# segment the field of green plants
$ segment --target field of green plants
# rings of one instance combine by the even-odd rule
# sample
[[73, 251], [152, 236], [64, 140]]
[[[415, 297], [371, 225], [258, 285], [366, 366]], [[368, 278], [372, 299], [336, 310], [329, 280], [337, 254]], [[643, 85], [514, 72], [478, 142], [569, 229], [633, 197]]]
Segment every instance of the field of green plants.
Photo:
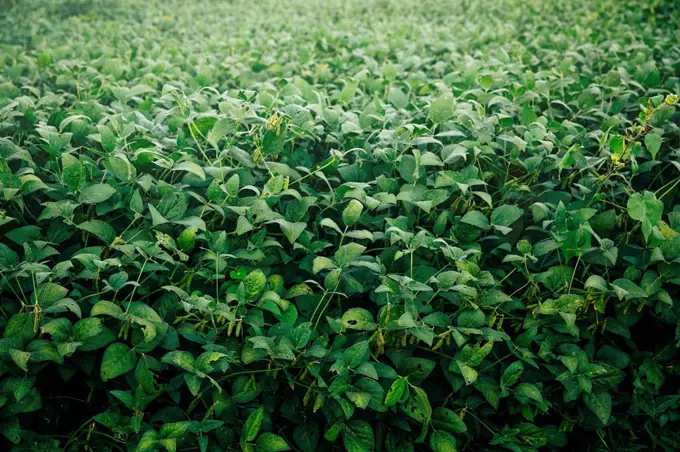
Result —
[[680, 2], [652, 0], [231, 0], [1, 0], [0, 15], [0, 451], [350, 451], [674, 451], [680, 449], [680, 223]]

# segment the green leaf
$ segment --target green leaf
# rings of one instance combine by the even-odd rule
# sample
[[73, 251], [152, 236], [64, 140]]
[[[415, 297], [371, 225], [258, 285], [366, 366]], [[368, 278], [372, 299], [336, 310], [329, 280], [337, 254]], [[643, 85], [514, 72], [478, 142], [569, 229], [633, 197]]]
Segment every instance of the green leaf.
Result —
[[215, 148], [218, 149], [218, 141], [226, 136], [236, 130], [237, 124], [235, 120], [231, 118], [219, 118], [215, 123], [213, 127], [207, 137], [207, 141]]
[[343, 211], [342, 214], [343, 223], [348, 227], [352, 226], [358, 221], [361, 216], [363, 209], [363, 205], [358, 201], [352, 198]]
[[512, 386], [519, 380], [524, 370], [524, 364], [520, 361], [515, 361], [506, 368], [502, 375], [501, 380], [501, 387], [506, 388]]
[[426, 423], [430, 421], [432, 414], [432, 409], [429, 402], [427, 394], [424, 390], [418, 387], [411, 386], [411, 393], [406, 403], [403, 407], [403, 411], [412, 418], [421, 423]]
[[489, 230], [490, 228], [489, 221], [485, 215], [478, 211], [470, 211], [465, 214], [461, 220], [461, 222], [475, 226], [483, 230]]
[[364, 308], [350, 308], [342, 315], [341, 321], [344, 328], [356, 330], [371, 331], [376, 328], [372, 314]]
[[249, 442], [254, 440], [259, 432], [262, 423], [263, 415], [263, 407], [259, 407], [254, 411], [250, 414], [243, 428], [243, 432], [242, 436]]
[[584, 395], [584, 400], [586, 405], [598, 418], [602, 423], [606, 425], [610, 417], [612, 406], [612, 402], [610, 394], [604, 391], [594, 391], [593, 393]]
[[450, 118], [453, 114], [453, 95], [450, 93], [445, 93], [434, 101], [430, 106], [428, 115], [431, 120], [436, 124], [440, 124], [444, 122]]
[[246, 217], [243, 216], [239, 216], [237, 220], [236, 231], [235, 229], [236, 234], [240, 236], [244, 234], [253, 230], [254, 229]]
[[478, 372], [471, 367], [461, 362], [457, 362], [457, 363], [466, 385], [471, 385], [477, 380], [478, 376]]
[[165, 354], [161, 359], [161, 362], [171, 364], [184, 370], [191, 372], [195, 371], [195, 360], [192, 354], [186, 351], [181, 351], [177, 350]]
[[369, 423], [359, 420], [352, 420], [343, 426], [342, 433], [343, 443], [347, 452], [364, 452], [373, 451], [375, 447], [374, 441], [374, 434], [372, 428]]
[[335, 254], [335, 262], [339, 267], [343, 268], [352, 263], [360, 257], [366, 249], [366, 247], [356, 243], [350, 243], [340, 247]]
[[152, 220], [152, 226], [156, 226], [168, 223], [168, 221], [153, 205], [149, 204], [148, 206], [151, 214]]
[[362, 341], [353, 345], [344, 351], [344, 362], [347, 366], [351, 368], [355, 368], [364, 363], [368, 362], [370, 355], [370, 351], [368, 341]]
[[120, 180], [126, 182], [131, 182], [136, 177], [137, 173], [136, 168], [132, 165], [124, 154], [117, 154], [108, 158], [106, 162], [107, 164], [107, 168]]
[[40, 285], [33, 295], [34, 301], [40, 305], [43, 310], [51, 306], [55, 303], [63, 299], [68, 293], [68, 289], [60, 285], [53, 283], [46, 283], [41, 285]]
[[607, 282], [601, 276], [597, 275], [590, 275], [584, 284], [584, 288], [588, 289], [589, 288], [594, 288], [601, 291], [607, 291]]
[[177, 246], [183, 251], [187, 252], [193, 250], [195, 245], [196, 237], [196, 233], [198, 232], [198, 228], [194, 226], [189, 226], [178, 236], [177, 241]]
[[538, 402], [542, 402], [543, 398], [541, 393], [539, 389], [534, 385], [530, 383], [520, 383], [515, 389], [516, 395], [524, 397]]
[[333, 229], [339, 233], [340, 234], [344, 233], [343, 232], [336, 222], [331, 219], [327, 218], [325, 218], [320, 221], [320, 225]]
[[313, 262], [313, 266], [312, 270], [314, 274], [316, 274], [323, 270], [337, 268], [336, 264], [330, 259], [322, 256], [320, 256], [315, 258]]
[[461, 418], [453, 411], [443, 407], [438, 407], [433, 411], [432, 422], [433, 427], [439, 430], [446, 430], [452, 433], [463, 433], [467, 431], [467, 427]]
[[143, 200], [139, 191], [140, 190], [135, 190], [132, 195], [130, 199], [130, 206], [131, 210], [139, 214], [143, 214], [144, 207]]
[[343, 420], [339, 420], [334, 423], [326, 432], [324, 435], [325, 439], [330, 442], [334, 442], [339, 436], [342, 432], [344, 425]]
[[77, 225], [78, 228], [90, 233], [94, 235], [101, 240], [107, 244], [112, 243], [116, 236], [116, 232], [112, 226], [106, 222], [99, 220], [89, 220], [91, 221], [86, 221]]
[[291, 449], [287, 443], [284, 439], [277, 435], [269, 432], [265, 432], [260, 435], [257, 440], [256, 445], [256, 452], [270, 452], [285, 451]]
[[340, 94], [339, 98], [341, 102], [346, 103], [350, 101], [354, 96], [357, 89], [359, 85], [359, 81], [355, 80], [347, 80], [343, 89]]
[[387, 100], [393, 105], [397, 108], [404, 108], [408, 105], [409, 99], [409, 95], [405, 93], [401, 89], [396, 87], [393, 87], [389, 89]]
[[314, 423], [309, 423], [297, 426], [294, 432], [293, 437], [296, 444], [302, 452], [314, 452], [317, 447], [319, 439], [319, 427]]
[[111, 185], [105, 184], [96, 184], [88, 186], [82, 189], [80, 193], [79, 199], [81, 203], [90, 204], [97, 204], [105, 201], [109, 199], [116, 191]]
[[[188, 206], [185, 195], [179, 192], [171, 192], [164, 195], [156, 206], [157, 212], [161, 217], [167, 221], [177, 221], [182, 219], [187, 210]], [[149, 205], [150, 209], [153, 206]]]
[[631, 218], [642, 223], [642, 231], [646, 242], [652, 233], [653, 229], [657, 222], [661, 220], [663, 212], [663, 203], [657, 199], [654, 193], [647, 191], [643, 193], [635, 193], [628, 199], [627, 206], [628, 213]]
[[193, 162], [188, 161], [184, 161], [179, 163], [173, 167], [173, 171], [185, 171], [195, 175], [202, 180], [206, 180], [206, 176], [204, 171], [202, 167], [197, 164]]
[[626, 299], [647, 298], [648, 296], [647, 292], [636, 284], [629, 280], [624, 278], [620, 278], [611, 283], [612, 286], [619, 299]]
[[99, 301], [91, 308], [90, 316], [107, 315], [121, 320], [125, 318], [125, 316], [121, 308], [117, 305], [111, 302], [107, 301]]
[[519, 219], [523, 214], [523, 210], [516, 206], [512, 205], [504, 205], [493, 209], [491, 216], [491, 224], [505, 228], [509, 227]]
[[84, 166], [80, 163], [79, 159], [69, 154], [63, 154], [61, 158], [63, 170], [62, 175], [64, 182], [68, 188], [74, 191], [81, 189], [85, 181], [85, 171]]
[[191, 423], [188, 421], [181, 421], [183, 422], [166, 423], [162, 425], [159, 431], [159, 435], [164, 438], [179, 438], [183, 436], [191, 426]]
[[14, 363], [21, 369], [28, 372], [28, 363], [32, 353], [15, 349], [9, 349], [9, 354]]
[[262, 293], [265, 287], [267, 282], [266, 277], [262, 271], [258, 269], [252, 272], [247, 275], [243, 282], [245, 289], [245, 294], [247, 299], [251, 299], [256, 297]]
[[478, 77], [478, 81], [480, 85], [484, 90], [488, 90], [491, 86], [493, 82], [493, 77], [489, 74], [483, 74]]
[[433, 452], [457, 452], [456, 444], [456, 440], [454, 436], [447, 432], [443, 431], [434, 431], [430, 437], [429, 443], [431, 448]]
[[136, 362], [136, 353], [124, 344], [118, 342], [110, 345], [105, 351], [102, 359], [100, 377], [104, 382], [108, 380], [119, 376], [133, 369]]
[[281, 219], [273, 220], [273, 223], [279, 224], [281, 230], [290, 243], [295, 243], [305, 229], [307, 224], [303, 222], [291, 222]]
[[403, 377], [398, 377], [392, 384], [385, 398], [384, 404], [389, 407], [396, 405], [403, 397], [407, 390], [408, 386], [407, 380]]
[[646, 135], [644, 140], [646, 148], [647, 148], [648, 152], [652, 155], [652, 159], [656, 159], [656, 156], [659, 152], [662, 141], [661, 136], [656, 133], [651, 133]]
[[116, 146], [117, 138], [108, 126], [102, 124], [98, 124], [97, 127], [100, 133], [100, 138], [102, 146], [106, 152], [111, 152], [114, 150]]

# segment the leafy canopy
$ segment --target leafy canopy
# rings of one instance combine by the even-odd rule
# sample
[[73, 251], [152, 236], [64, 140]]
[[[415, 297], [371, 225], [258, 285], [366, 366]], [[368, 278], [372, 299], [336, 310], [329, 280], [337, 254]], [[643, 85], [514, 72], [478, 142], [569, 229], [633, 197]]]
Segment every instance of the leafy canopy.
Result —
[[678, 2], [572, 0], [567, 2], [362, 0], [329, 1], [27, 0], [5, 2], [0, 14], [0, 428], [2, 450], [266, 451], [562, 450], [678, 450], [680, 305], [680, 179], [677, 98], [679, 83]]

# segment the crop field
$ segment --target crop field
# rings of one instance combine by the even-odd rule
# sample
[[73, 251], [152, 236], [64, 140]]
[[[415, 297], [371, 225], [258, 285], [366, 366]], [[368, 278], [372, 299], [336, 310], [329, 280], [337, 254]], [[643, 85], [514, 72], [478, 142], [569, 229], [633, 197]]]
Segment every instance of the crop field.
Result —
[[423, 451], [680, 451], [680, 60], [680, 2], [652, 0], [201, 0], [0, 0], [0, 451], [400, 452]]

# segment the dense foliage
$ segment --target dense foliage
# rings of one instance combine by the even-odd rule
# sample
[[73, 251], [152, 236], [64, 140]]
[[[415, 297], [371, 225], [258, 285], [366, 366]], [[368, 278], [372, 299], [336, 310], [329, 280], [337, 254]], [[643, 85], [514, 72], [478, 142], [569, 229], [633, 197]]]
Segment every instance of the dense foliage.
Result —
[[208, 1], [4, 0], [0, 18], [0, 427], [2, 450], [266, 451], [559, 450], [677, 450], [680, 446], [680, 301], [680, 148], [676, 92], [680, 92], [679, 3], [645, 0], [496, 1], [374, 0]]

